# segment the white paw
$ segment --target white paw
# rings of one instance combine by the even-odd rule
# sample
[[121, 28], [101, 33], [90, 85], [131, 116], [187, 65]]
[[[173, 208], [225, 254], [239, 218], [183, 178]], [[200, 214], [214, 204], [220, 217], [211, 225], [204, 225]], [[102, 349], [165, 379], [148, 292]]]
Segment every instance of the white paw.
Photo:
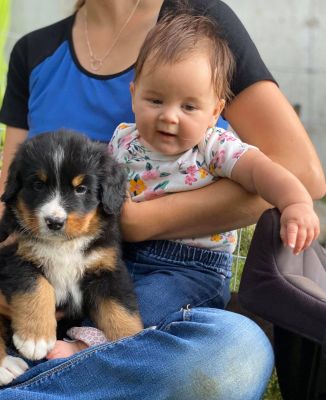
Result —
[[7, 355], [2, 361], [0, 365], [0, 385], [6, 385], [16, 378], [21, 375], [29, 368], [26, 362], [20, 358]]
[[52, 350], [56, 342], [55, 336], [53, 339], [47, 341], [43, 339], [37, 340], [29, 339], [25, 339], [21, 338], [18, 334], [13, 334], [13, 340], [14, 344], [17, 349], [22, 355], [31, 360], [39, 360], [44, 358], [50, 350]]

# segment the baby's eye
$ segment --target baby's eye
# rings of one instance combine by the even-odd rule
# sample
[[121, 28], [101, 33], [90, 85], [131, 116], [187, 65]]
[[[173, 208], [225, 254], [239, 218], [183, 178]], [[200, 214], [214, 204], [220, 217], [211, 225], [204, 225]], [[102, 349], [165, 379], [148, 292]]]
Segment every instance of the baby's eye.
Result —
[[183, 104], [183, 108], [187, 111], [191, 111], [189, 112], [194, 111], [197, 109], [194, 105], [190, 104], [185, 104], [184, 106]]
[[158, 99], [152, 98], [153, 99], [149, 99], [149, 102], [155, 105], [161, 105], [162, 103], [162, 101]]

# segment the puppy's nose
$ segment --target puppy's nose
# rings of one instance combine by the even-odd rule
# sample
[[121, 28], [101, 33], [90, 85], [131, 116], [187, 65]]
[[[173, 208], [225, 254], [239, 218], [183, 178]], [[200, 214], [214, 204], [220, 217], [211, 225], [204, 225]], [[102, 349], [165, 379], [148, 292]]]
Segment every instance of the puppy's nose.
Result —
[[57, 231], [61, 229], [64, 225], [66, 220], [65, 218], [55, 217], [46, 217], [45, 220], [46, 223], [48, 228], [51, 230]]

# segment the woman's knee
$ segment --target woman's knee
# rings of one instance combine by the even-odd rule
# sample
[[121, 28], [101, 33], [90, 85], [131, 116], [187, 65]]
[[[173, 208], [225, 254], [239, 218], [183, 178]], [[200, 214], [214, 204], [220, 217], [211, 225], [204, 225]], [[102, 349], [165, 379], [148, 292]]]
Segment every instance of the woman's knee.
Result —
[[[272, 371], [274, 362], [273, 351], [269, 341], [263, 332], [254, 322], [243, 316], [221, 310], [209, 309], [197, 309], [189, 311], [189, 325], [179, 337], [183, 336], [186, 350], [182, 355], [182, 366], [180, 370], [180, 358], [171, 366], [170, 375], [175, 379], [174, 388], [178, 388], [175, 396], [170, 399], [191, 400], [195, 399], [244, 400], [257, 400], [261, 398], [264, 392]], [[174, 329], [179, 329], [176, 324]], [[172, 333], [174, 327], [170, 327]]]

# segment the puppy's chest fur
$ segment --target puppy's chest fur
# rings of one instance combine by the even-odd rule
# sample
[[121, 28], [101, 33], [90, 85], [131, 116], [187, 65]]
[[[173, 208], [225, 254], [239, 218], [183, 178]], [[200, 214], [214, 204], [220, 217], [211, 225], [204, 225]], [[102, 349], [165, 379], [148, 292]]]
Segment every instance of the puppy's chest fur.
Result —
[[54, 288], [56, 297], [56, 304], [58, 308], [63, 307], [69, 302], [73, 309], [78, 313], [81, 311], [83, 300], [80, 284], [84, 274], [90, 262], [94, 257], [93, 253], [85, 254], [85, 250], [94, 238], [92, 237], [81, 237], [66, 242], [64, 241], [57, 242], [53, 241], [49, 242], [38, 242], [31, 240], [20, 240], [18, 248], [18, 252], [23, 259], [33, 263], [36, 267], [41, 269], [44, 275]]

